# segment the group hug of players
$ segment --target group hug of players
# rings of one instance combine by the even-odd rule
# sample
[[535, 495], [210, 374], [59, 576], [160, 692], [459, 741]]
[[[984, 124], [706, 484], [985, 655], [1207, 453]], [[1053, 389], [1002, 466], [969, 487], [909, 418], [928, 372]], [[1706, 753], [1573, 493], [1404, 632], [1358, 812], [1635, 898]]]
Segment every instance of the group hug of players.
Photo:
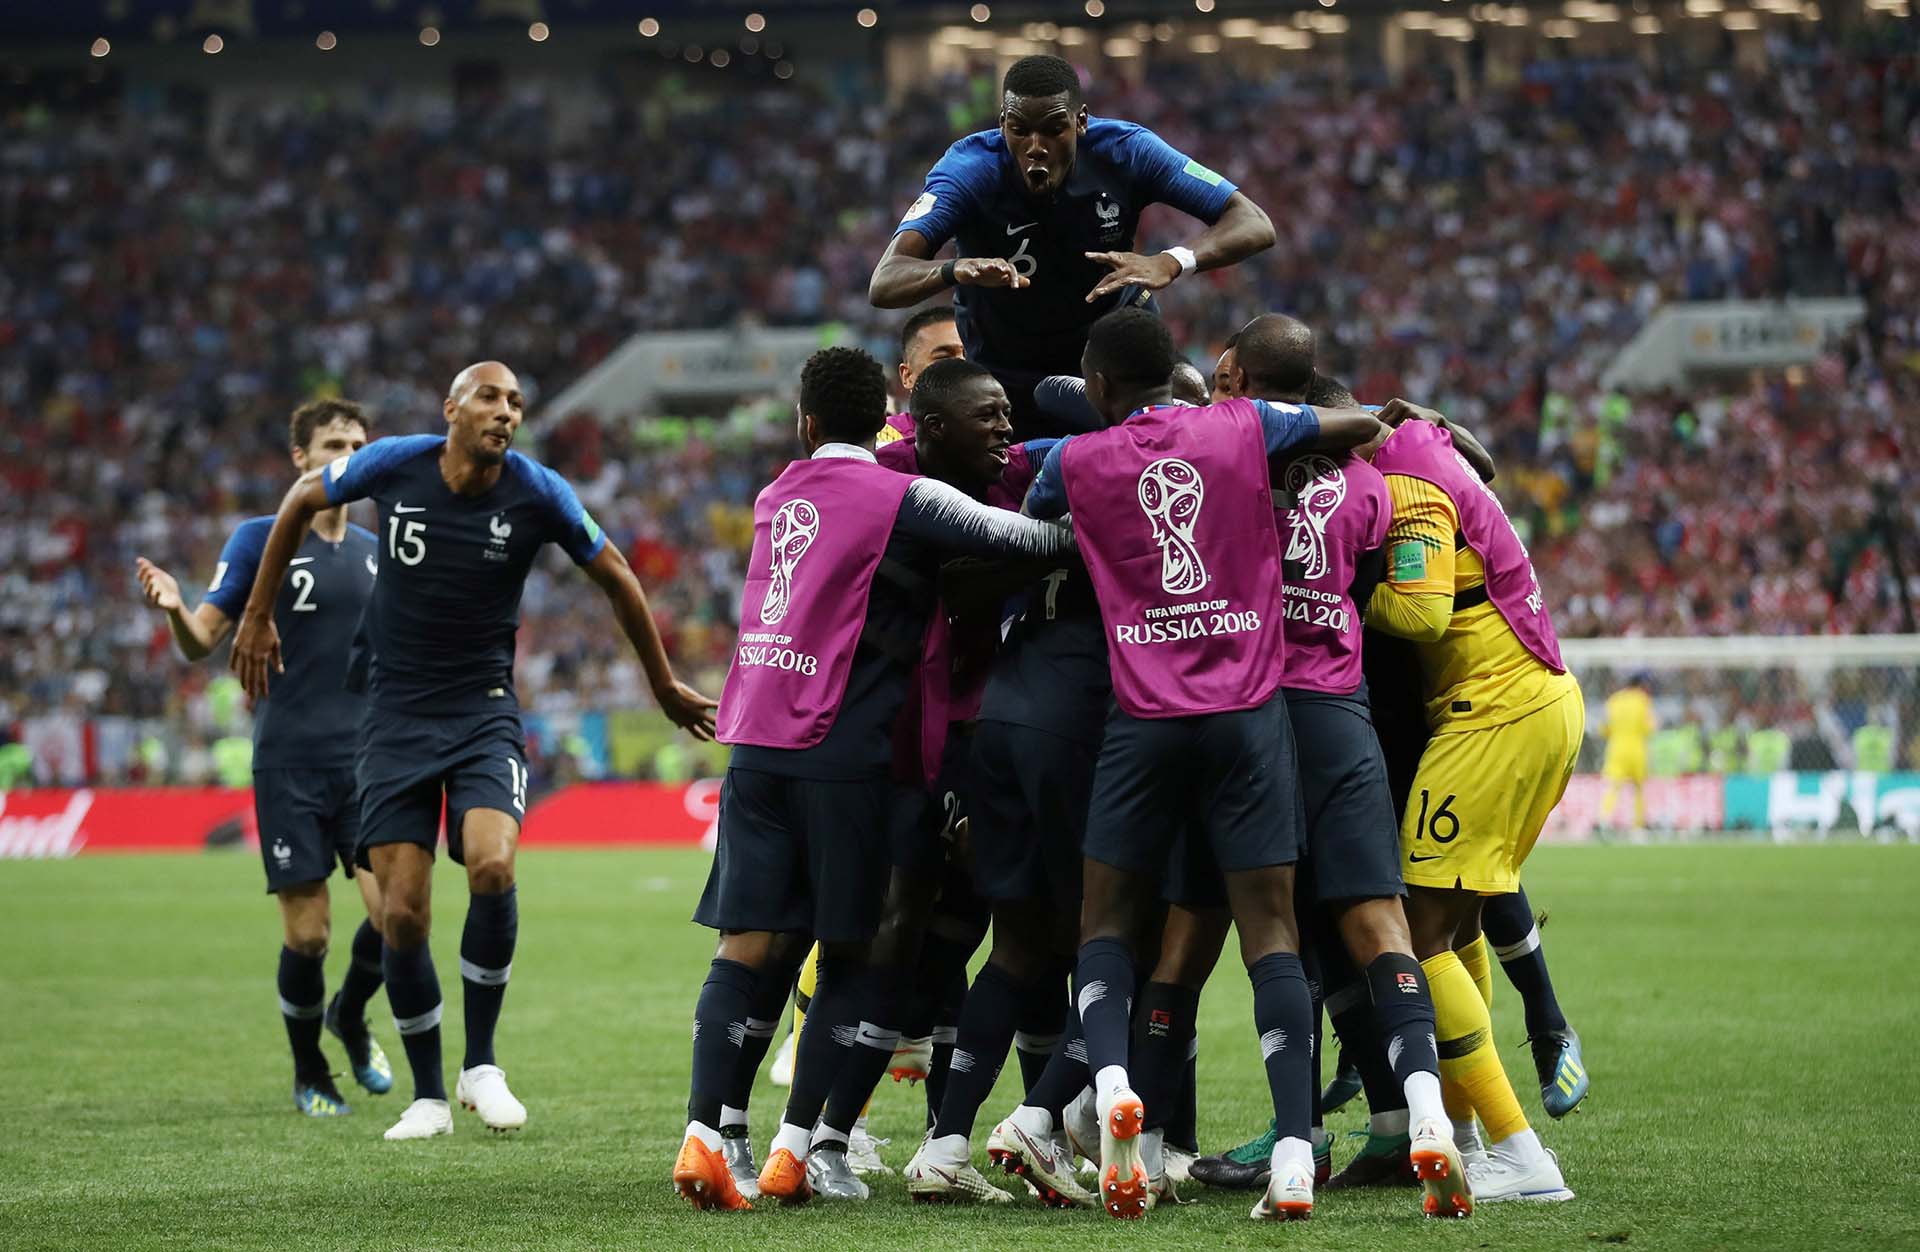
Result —
[[[1576, 1041], [1554, 1003], [1517, 873], [1571, 772], [1583, 716], [1525, 551], [1484, 482], [1486, 454], [1438, 415], [1398, 400], [1369, 412], [1315, 368], [1310, 331], [1274, 314], [1249, 322], [1207, 383], [1177, 359], [1150, 293], [1273, 244], [1270, 219], [1222, 177], [1133, 124], [1088, 118], [1073, 67], [1035, 56], [1008, 71], [1000, 128], [961, 139], [937, 165], [872, 277], [875, 304], [904, 308], [952, 288], [952, 332], [960, 358], [914, 366], [908, 412], [890, 421], [882, 369], [857, 349], [823, 350], [801, 376], [798, 432], [807, 452], [760, 495], [735, 658], [719, 705], [677, 680], [637, 579], [562, 478], [511, 448], [525, 412], [518, 378], [498, 361], [463, 369], [442, 405], [446, 432], [374, 439], [367, 414], [344, 399], [304, 405], [289, 431], [298, 480], [275, 514], [241, 524], [195, 609], [168, 572], [142, 558], [140, 583], [190, 659], [233, 637], [230, 664], [256, 705], [255, 793], [262, 859], [284, 923], [276, 990], [294, 1062], [294, 1104], [309, 1117], [348, 1113], [320, 1043], [330, 1030], [369, 1094], [395, 1082], [365, 1012], [384, 985], [414, 1089], [388, 1140], [452, 1134], [454, 1101], [501, 1133], [527, 1124], [493, 1051], [519, 930], [515, 864], [528, 775], [512, 667], [518, 604], [536, 553], [555, 543], [596, 581], [673, 723], [732, 744], [712, 873], [696, 917], [721, 935], [695, 1014], [690, 1120], [672, 1177], [699, 1208], [867, 1194], [846, 1156], [853, 1126], [904, 1039], [944, 1038], [927, 1070], [934, 1123], [906, 1173], [915, 1196], [1007, 1201], [971, 1164], [972, 1127], [1010, 1045], [1021, 1055], [1025, 1099], [988, 1137], [988, 1155], [1046, 1200], [1137, 1217], [1182, 1174], [1263, 1189], [1256, 1217], [1305, 1217], [1329, 1164], [1315, 1098], [1318, 985], [1373, 1111], [1372, 1136], [1343, 1179], [1418, 1182], [1428, 1213], [1465, 1215], [1474, 1201], [1568, 1198], [1557, 1164], [1529, 1128], [1491, 1042], [1485, 928], [1523, 995], [1548, 1112], [1564, 1114], [1587, 1090]], [[1224, 1157], [1195, 1161], [1193, 1010], [1230, 927], [1239, 934], [1274, 1109], [1268, 1134]], [[442, 994], [430, 950], [431, 873], [442, 820], [471, 895], [459, 946], [466, 1050], [450, 1102], [441, 1060]], [[819, 945], [783, 1123], [758, 1170], [745, 1131], [751, 1087], [808, 951]], [[334, 864], [355, 876], [367, 909], [344, 983], [325, 994]], [[1142, 206], [1164, 201], [1210, 224], [1186, 246], [1148, 257], [1128, 251]], [[345, 507], [366, 498], [379, 509], [376, 533], [348, 524]], [[991, 957], [970, 987], [964, 968], [991, 924]], [[1080, 1157], [1100, 1165], [1092, 1193], [1074, 1175]]]
[[[1530, 1128], [1492, 1042], [1482, 916], [1487, 899], [1518, 896], [1520, 868], [1571, 775], [1585, 719], [1526, 551], [1490, 489], [1486, 452], [1441, 415], [1397, 399], [1371, 411], [1316, 369], [1310, 329], [1277, 313], [1249, 321], [1218, 364], [1213, 395], [1179, 358], [1149, 294], [1195, 269], [1231, 263], [1273, 241], [1267, 216], [1222, 178], [1136, 126], [1088, 119], [1071, 66], [1031, 57], [1008, 72], [1000, 129], [961, 140], [934, 169], [872, 277], [876, 304], [907, 305], [951, 286], [962, 355], [917, 370], [906, 415], [889, 420], [883, 369], [859, 349], [824, 349], [803, 371], [797, 417], [805, 453], [758, 495], [737, 648], [718, 708], [718, 737], [735, 748], [721, 793], [715, 861], [695, 918], [721, 936], [695, 1011], [689, 1122], [672, 1178], [699, 1209], [869, 1196], [848, 1157], [856, 1122], [904, 1038], [924, 1038], [958, 999], [950, 1054], [927, 1136], [904, 1173], [915, 1198], [1011, 1201], [972, 1165], [973, 1122], [1009, 1050], [1022, 1038], [1023, 1102], [988, 1135], [987, 1155], [1045, 1201], [1138, 1218], [1173, 1189], [1168, 1144], [1192, 1147], [1194, 1008], [1230, 929], [1238, 934], [1274, 1113], [1265, 1161], [1211, 1172], [1261, 1187], [1254, 1218], [1305, 1218], [1331, 1167], [1318, 1117], [1317, 1030], [1324, 984], [1374, 1111], [1373, 1164], [1347, 1180], [1416, 1182], [1427, 1214], [1466, 1217], [1475, 1202], [1571, 1199], [1556, 1160]], [[809, 948], [820, 951], [780, 1127], [758, 1169], [746, 1132], [752, 1084]], [[1189, 245], [1151, 258], [1126, 251], [1141, 206], [1157, 199], [1213, 224]], [[1586, 1077], [1563, 1021], [1539, 1037], [1554, 1064], [1542, 1087], [1576, 1102]], [[963, 996], [948, 988], [988, 927], [992, 953]], [[1092, 1192], [1075, 1177], [1080, 1157], [1098, 1163]]]

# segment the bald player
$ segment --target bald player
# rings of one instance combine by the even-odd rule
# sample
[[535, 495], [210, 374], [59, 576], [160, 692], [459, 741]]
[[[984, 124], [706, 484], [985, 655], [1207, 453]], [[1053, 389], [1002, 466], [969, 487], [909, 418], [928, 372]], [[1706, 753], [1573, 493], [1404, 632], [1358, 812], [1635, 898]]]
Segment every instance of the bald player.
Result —
[[444, 801], [449, 854], [465, 867], [471, 898], [460, 946], [466, 1045], [456, 1096], [494, 1132], [518, 1130], [527, 1111], [509, 1089], [492, 1047], [518, 936], [514, 857], [527, 802], [527, 755], [512, 674], [518, 609], [528, 571], [544, 543], [558, 544], [603, 589], [668, 718], [703, 740], [713, 736], [715, 702], [677, 681], [637, 578], [561, 476], [509, 448], [523, 418], [523, 395], [514, 372], [494, 361], [461, 370], [443, 403], [446, 434], [383, 438], [302, 476], [285, 497], [271, 526], [233, 643], [231, 666], [253, 698], [265, 697], [282, 669], [273, 609], [291, 562], [315, 515], [367, 497], [378, 505], [381, 570], [364, 618], [372, 655], [368, 700], [356, 770], [360, 796], [359, 865], [372, 869], [385, 904], [384, 974], [414, 1080], [415, 1099], [385, 1136], [389, 1140], [422, 1139], [453, 1132], [441, 1064], [441, 993], [428, 944], [432, 868]]

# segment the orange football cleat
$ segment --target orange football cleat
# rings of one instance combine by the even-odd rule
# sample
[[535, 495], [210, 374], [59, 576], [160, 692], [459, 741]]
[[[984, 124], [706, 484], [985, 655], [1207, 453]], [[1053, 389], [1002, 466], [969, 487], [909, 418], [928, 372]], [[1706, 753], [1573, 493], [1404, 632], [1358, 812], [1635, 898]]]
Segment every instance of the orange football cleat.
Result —
[[761, 1195], [775, 1198], [785, 1205], [803, 1204], [812, 1198], [813, 1192], [808, 1180], [805, 1162], [797, 1157], [789, 1150], [782, 1148], [773, 1151], [762, 1168], [758, 1184]]
[[698, 1210], [748, 1210], [753, 1206], [741, 1195], [723, 1158], [695, 1135], [688, 1135], [676, 1160], [673, 1175], [674, 1188]]

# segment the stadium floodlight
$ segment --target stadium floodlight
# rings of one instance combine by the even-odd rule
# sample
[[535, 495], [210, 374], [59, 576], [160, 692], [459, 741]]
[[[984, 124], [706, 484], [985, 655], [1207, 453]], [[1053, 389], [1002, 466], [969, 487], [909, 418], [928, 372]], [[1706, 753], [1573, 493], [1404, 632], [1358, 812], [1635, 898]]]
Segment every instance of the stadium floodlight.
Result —
[[975, 3], [970, 10], [970, 16], [975, 23], [985, 23], [990, 20], [991, 12], [989, 5], [982, 3]]
[[877, 24], [878, 18], [877, 12], [871, 8], [861, 8], [855, 15], [856, 22], [863, 28], [872, 28]]
[[776, 63], [774, 70], [775, 77], [782, 80], [792, 79], [795, 72], [793, 65], [789, 62], [783, 60]]
[[1399, 20], [1404, 29], [1413, 30], [1432, 30], [1438, 20], [1437, 16], [1430, 12], [1422, 10], [1414, 10], [1401, 16]]
[[547, 23], [536, 21], [528, 27], [528, 38], [534, 42], [544, 42], [550, 37], [550, 30]]
[[1661, 33], [1663, 29], [1662, 23], [1658, 17], [1651, 15], [1642, 15], [1633, 19], [1632, 28], [1635, 33], [1643, 35], [1656, 35]]
[[224, 40], [219, 34], [209, 34], [203, 42], [203, 52], [209, 55], [219, 54], [224, 48]]
[[1351, 23], [1348, 18], [1335, 14], [1311, 14], [1309, 28], [1322, 35], [1344, 35], [1350, 32]]
[[1262, 22], [1252, 19], [1229, 19], [1220, 24], [1220, 33], [1227, 38], [1236, 39], [1257, 39], [1263, 28]]
[[1103, 52], [1110, 59], [1125, 59], [1140, 56], [1141, 46], [1138, 41], [1127, 37], [1115, 37], [1106, 40], [1103, 46]]
[[94, 39], [90, 49], [91, 55], [96, 58], [103, 58], [110, 54], [111, 48], [110, 42], [104, 37]]
[[1168, 42], [1173, 39], [1176, 31], [1172, 23], [1166, 22], [1161, 22], [1154, 25], [1152, 29], [1152, 37], [1157, 42]]
[[749, 31], [757, 34], [765, 30], [766, 22], [765, 16], [757, 12], [753, 12], [746, 15], [744, 22], [745, 28]]
[[1060, 30], [1056, 41], [1063, 46], [1077, 46], [1088, 42], [1089, 36], [1087, 31], [1078, 27], [1065, 27]]
[[1105, 12], [1104, 0], [1086, 0], [1083, 8], [1086, 15], [1090, 18], [1101, 18]]
[[1578, 37], [1579, 28], [1576, 23], [1562, 19], [1555, 19], [1543, 23], [1541, 29], [1542, 34], [1547, 38], [1556, 39], [1574, 39]]
[[1188, 44], [1190, 50], [1194, 53], [1200, 55], [1211, 55], [1219, 53], [1223, 47], [1223, 41], [1219, 36], [1211, 34], [1197, 34], [1190, 37]]
[[316, 37], [315, 44], [317, 49], [324, 52], [328, 52], [336, 49], [338, 45], [338, 37], [331, 31], [324, 30]]
[[1194, 0], [1196, 10], [1203, 14], [1213, 12], [1215, 7], [1215, 0]]
[[709, 63], [716, 68], [725, 68], [731, 63], [731, 53], [724, 48], [716, 48], [709, 53], [708, 58]]
[[429, 26], [421, 28], [418, 37], [420, 44], [430, 48], [438, 45], [441, 39], [441, 34], [437, 27]]
[[1716, 15], [1724, 11], [1725, 7], [1723, 0], [1686, 0], [1685, 10], [1690, 17], [1707, 17]]
[[1732, 11], [1723, 15], [1722, 24], [1725, 29], [1735, 31], [1757, 30], [1760, 25], [1759, 17], [1752, 12], [1740, 11]]
[[637, 28], [639, 34], [644, 38], [653, 38], [660, 34], [661, 24], [656, 18], [648, 17], [639, 22]]

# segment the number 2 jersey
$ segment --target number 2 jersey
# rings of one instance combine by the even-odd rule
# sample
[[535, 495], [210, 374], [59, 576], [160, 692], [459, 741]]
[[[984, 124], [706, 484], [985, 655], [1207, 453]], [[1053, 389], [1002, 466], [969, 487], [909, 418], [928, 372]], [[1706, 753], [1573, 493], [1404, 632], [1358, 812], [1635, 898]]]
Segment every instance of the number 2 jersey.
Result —
[[[280, 638], [284, 672], [271, 675], [269, 695], [254, 706], [254, 767], [258, 768], [339, 768], [352, 766], [364, 701], [346, 685], [354, 633], [376, 584], [377, 548], [374, 534], [350, 523], [338, 543], [326, 540], [309, 530], [294, 557], [274, 605], [274, 623]], [[261, 515], [242, 522], [225, 544], [204, 601], [236, 620], [244, 610], [274, 517]]]
[[421, 715], [472, 714], [517, 707], [513, 677], [518, 611], [527, 575], [542, 544], [555, 543], [578, 565], [588, 564], [606, 543], [603, 534], [563, 477], [518, 452], [507, 452], [499, 479], [481, 495], [456, 495], [443, 480], [439, 462], [445, 436], [417, 435], [381, 438], [325, 467], [323, 481], [330, 506], [368, 498], [378, 505], [381, 576], [368, 605], [366, 628], [372, 655], [368, 691], [373, 707]]

